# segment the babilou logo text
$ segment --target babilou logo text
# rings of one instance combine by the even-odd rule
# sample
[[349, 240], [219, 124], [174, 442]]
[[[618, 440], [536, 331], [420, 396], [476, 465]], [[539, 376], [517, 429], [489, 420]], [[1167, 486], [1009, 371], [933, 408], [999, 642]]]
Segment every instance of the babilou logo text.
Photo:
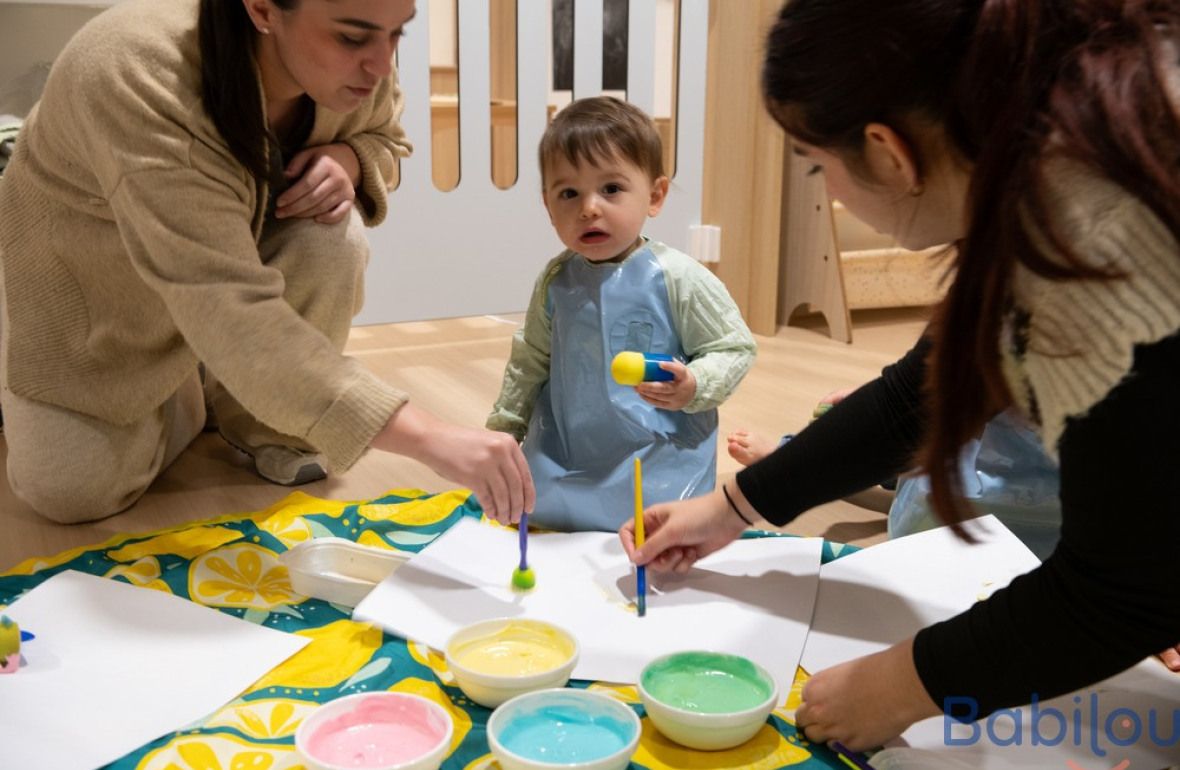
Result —
[[1097, 693], [1093, 693], [1086, 699], [1079, 695], [1073, 698], [1074, 707], [1065, 709], [1041, 705], [1039, 697], [1034, 694], [1028, 707], [996, 710], [983, 721], [978, 721], [979, 703], [972, 697], [947, 697], [944, 702], [944, 743], [948, 746], [972, 746], [984, 739], [996, 746], [1037, 746], [1054, 747], [1064, 745], [1087, 748], [1095, 757], [1104, 758], [1112, 751], [1146, 742], [1165, 750], [1180, 745], [1180, 709], [1165, 710], [1149, 709], [1143, 712], [1124, 707], [1102, 711]]

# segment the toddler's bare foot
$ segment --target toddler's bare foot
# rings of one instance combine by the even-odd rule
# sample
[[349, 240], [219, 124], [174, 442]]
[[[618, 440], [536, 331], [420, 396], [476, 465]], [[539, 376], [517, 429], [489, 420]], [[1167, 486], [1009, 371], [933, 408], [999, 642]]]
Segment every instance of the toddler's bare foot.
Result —
[[777, 449], [780, 442], [745, 430], [738, 430], [728, 435], [727, 440], [728, 454], [744, 466], [749, 466], [765, 457]]

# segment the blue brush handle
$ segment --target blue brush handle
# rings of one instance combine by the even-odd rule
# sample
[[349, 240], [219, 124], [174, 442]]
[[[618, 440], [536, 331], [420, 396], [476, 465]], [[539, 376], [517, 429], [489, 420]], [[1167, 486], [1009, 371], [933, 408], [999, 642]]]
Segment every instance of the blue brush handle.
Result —
[[522, 513], [518, 526], [519, 531], [520, 564], [519, 568], [522, 572], [527, 569], [528, 522], [528, 513]]
[[637, 604], [638, 608], [638, 616], [645, 616], [646, 606], [646, 570], [645, 566], [640, 566], [636, 568], [637, 572], [638, 598]]

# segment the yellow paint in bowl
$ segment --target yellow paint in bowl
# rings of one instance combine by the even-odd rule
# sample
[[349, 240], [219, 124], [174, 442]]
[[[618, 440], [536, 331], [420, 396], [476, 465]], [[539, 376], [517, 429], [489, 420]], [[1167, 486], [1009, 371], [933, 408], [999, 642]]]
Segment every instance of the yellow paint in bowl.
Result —
[[542, 621], [522, 619], [497, 619], [474, 624], [456, 632], [446, 644], [447, 663], [461, 689], [476, 702], [489, 707], [494, 707], [516, 695], [538, 689], [564, 686], [577, 661], [578, 647], [573, 637], [563, 629]]
[[455, 661], [474, 671], [501, 676], [517, 676], [546, 672], [557, 668], [569, 660], [574, 651], [569, 639], [555, 628], [525, 621], [512, 621], [493, 631], [457, 645], [452, 656]]

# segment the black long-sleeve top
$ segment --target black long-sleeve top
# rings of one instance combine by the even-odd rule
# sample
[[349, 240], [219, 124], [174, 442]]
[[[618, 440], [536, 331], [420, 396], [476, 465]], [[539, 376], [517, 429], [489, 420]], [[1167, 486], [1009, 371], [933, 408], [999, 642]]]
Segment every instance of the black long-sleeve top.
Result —
[[[979, 718], [999, 709], [1074, 691], [1108, 677], [1180, 641], [1180, 482], [1180, 334], [1137, 349], [1131, 374], [1083, 416], [1069, 419], [1058, 445], [1061, 477], [1062, 533], [1058, 548], [1042, 565], [960, 615], [920, 631], [914, 641], [914, 663], [933, 702], [943, 705], [948, 697], [972, 697], [979, 703]], [[921, 389], [930, 344], [924, 337], [905, 357], [851, 395], [762, 462], [740, 472], [736, 481], [754, 508], [774, 524], [785, 524], [807, 509], [877, 483], [908, 467], [921, 440], [926, 416]]]

